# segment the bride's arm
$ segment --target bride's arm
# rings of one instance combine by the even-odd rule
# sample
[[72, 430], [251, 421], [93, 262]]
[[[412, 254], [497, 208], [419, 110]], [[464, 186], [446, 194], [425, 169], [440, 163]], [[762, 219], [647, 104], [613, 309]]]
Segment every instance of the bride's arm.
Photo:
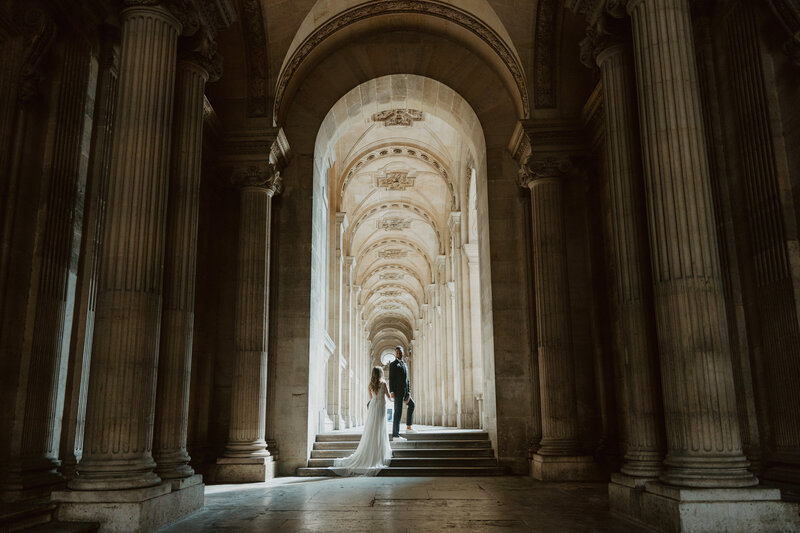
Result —
[[391, 399], [391, 397], [387, 386], [385, 382], [383, 384], [383, 391], [386, 396], [387, 399]]

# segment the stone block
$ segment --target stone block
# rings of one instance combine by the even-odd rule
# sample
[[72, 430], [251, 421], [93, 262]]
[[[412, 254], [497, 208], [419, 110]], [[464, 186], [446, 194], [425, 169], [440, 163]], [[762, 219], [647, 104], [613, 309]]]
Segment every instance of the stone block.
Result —
[[204, 506], [204, 486], [201, 475], [195, 475], [182, 482], [178, 482], [179, 489], [173, 489], [173, 483], [165, 482], [157, 486], [130, 490], [88, 491], [57, 491], [52, 493], [51, 499], [58, 504], [56, 516], [59, 521], [68, 522], [100, 522], [99, 533], [119, 533], [150, 532], [181, 519]]
[[608, 474], [601, 465], [596, 464], [591, 456], [543, 456], [536, 453], [531, 460], [530, 474], [533, 478], [544, 481], [604, 481], [608, 479]]
[[216, 466], [214, 470], [214, 482], [219, 484], [226, 483], [242, 483], [263, 482], [271, 479], [275, 477], [275, 461], [271, 456], [263, 458], [218, 458]]
[[780, 501], [780, 490], [763, 487], [737, 488], [680, 488], [667, 485], [651, 480], [643, 482], [627, 476], [615, 474], [609, 486], [609, 501], [612, 512], [658, 531], [704, 533], [724, 531], [729, 533], [759, 531], [800, 531], [800, 517], [796, 504]]

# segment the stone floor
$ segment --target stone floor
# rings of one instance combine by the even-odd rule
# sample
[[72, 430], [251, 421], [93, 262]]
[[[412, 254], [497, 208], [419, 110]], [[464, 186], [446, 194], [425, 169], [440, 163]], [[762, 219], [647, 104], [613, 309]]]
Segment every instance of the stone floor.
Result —
[[206, 507], [192, 516], [162, 530], [168, 532], [224, 531], [248, 532], [400, 532], [419, 533], [449, 530], [472, 531], [568, 532], [634, 532], [642, 530], [610, 514], [607, 509], [607, 491], [605, 483], [542, 483], [529, 477], [508, 477], [487, 478], [407, 478], [278, 478], [266, 483], [243, 485], [219, 485], [206, 487]]

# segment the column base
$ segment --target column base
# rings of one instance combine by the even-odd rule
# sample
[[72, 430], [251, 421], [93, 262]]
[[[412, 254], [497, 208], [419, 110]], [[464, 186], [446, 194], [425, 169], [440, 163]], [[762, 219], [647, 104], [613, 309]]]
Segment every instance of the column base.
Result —
[[602, 466], [595, 463], [591, 456], [559, 456], [539, 455], [538, 453], [533, 455], [530, 461], [530, 475], [535, 479], [546, 481], [604, 481], [608, 479], [608, 474]]
[[275, 462], [272, 456], [258, 458], [230, 458], [222, 457], [217, 459], [217, 463], [214, 470], [214, 482], [219, 484], [226, 483], [242, 483], [263, 482], [275, 478]]
[[163, 483], [152, 487], [124, 490], [96, 491], [78, 491], [68, 490], [52, 492], [51, 501], [58, 503], [56, 516], [59, 521], [70, 522], [99, 522], [101, 533], [150, 532], [181, 519], [202, 508], [204, 504], [204, 487], [201, 475], [195, 475], [188, 478]]
[[800, 531], [800, 518], [796, 511], [796, 504], [781, 501], [780, 490], [762, 487], [736, 488], [681, 488], [663, 484], [653, 480], [641, 480], [615, 473], [609, 486], [609, 499], [611, 512], [658, 531], [673, 532], [712, 533], [722, 531], [731, 533], [757, 531]]

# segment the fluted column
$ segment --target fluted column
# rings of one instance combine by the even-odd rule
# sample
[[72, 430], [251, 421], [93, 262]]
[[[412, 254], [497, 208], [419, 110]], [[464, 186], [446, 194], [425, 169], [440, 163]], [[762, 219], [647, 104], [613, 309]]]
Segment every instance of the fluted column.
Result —
[[660, 420], [662, 416], [659, 394], [658, 357], [654, 324], [652, 320], [652, 296], [648, 240], [646, 230], [646, 219], [636, 105], [635, 84], [631, 52], [628, 44], [615, 44], [599, 52], [597, 62], [601, 71], [605, 112], [607, 165], [610, 194], [610, 214], [612, 233], [612, 250], [616, 257], [615, 277], [621, 350], [619, 367], [622, 373], [627, 435], [622, 473], [638, 477], [656, 477], [660, 474], [663, 454], [663, 431]]
[[89, 43], [71, 35], [55, 46], [52, 52], [56, 66], [53, 87], [55, 95], [48, 123], [44, 127], [49, 138], [43, 155], [41, 197], [38, 216], [33, 221], [35, 225], [32, 263], [25, 266], [32, 271], [27, 309], [19, 308], [15, 310], [24, 320], [27, 340], [21, 346], [22, 371], [19, 376], [22, 385], [18, 391], [17, 418], [12, 431], [4, 435], [11, 443], [11, 462], [4, 465], [1, 487], [10, 493], [0, 495], [4, 499], [26, 498], [39, 495], [53, 485], [64, 481], [57, 472], [66, 368], [75, 294], [75, 279], [78, 263], [73, 250], [80, 248], [86, 172], [83, 159], [88, 151], [86, 129], [92, 126], [85, 115], [88, 91], [94, 92], [94, 87], [88, 87], [91, 71]]
[[205, 85], [209, 77], [207, 58], [189, 56], [178, 61], [176, 77], [173, 137], [170, 172], [164, 264], [164, 287], [160, 339], [153, 454], [157, 464], [156, 472], [163, 479], [179, 479], [191, 477], [195, 471], [188, 465], [190, 458], [186, 449], [194, 315], [196, 257], [203, 126], [203, 102]]
[[533, 220], [533, 252], [540, 379], [541, 386], [542, 437], [538, 455], [566, 456], [577, 455], [579, 451], [577, 436], [577, 412], [574, 367], [572, 352], [565, 232], [563, 213], [563, 183], [564, 175], [561, 169], [549, 166], [536, 169], [525, 184], [530, 188]]
[[60, 470], [68, 479], [74, 477], [77, 464], [82, 454], [88, 385], [95, 317], [100, 254], [104, 224], [116, 99], [118, 75], [118, 33], [104, 27], [99, 58], [99, 68], [93, 120], [93, 127], [83, 222], [83, 233], [76, 285], [76, 306], [70, 341], [70, 352], [64, 406], [60, 453], [62, 464]]
[[116, 121], [114, 131], [106, 221], [104, 229], [87, 408], [83, 458], [78, 467], [78, 476], [70, 481], [70, 488], [82, 490], [123, 489], [152, 486], [160, 482], [151, 453], [161, 305], [162, 273], [176, 49], [181, 24], [164, 6], [148, 5], [126, 8], [122, 14], [123, 25]]
[[660, 358], [668, 450], [661, 479], [670, 484], [697, 487], [737, 487], [754, 485], [758, 480], [747, 471], [748, 463], [742, 453], [737, 416], [729, 344], [710, 185], [706, 144], [702, 129], [697, 70], [694, 55], [688, 0], [630, 0], [626, 6], [632, 19], [641, 126], [658, 343]]
[[270, 226], [271, 199], [280, 189], [280, 175], [275, 170], [268, 175], [260, 173], [234, 176], [234, 180], [240, 184], [240, 210], [235, 331], [236, 352], [234, 356], [230, 428], [225, 453], [225, 458], [264, 458], [270, 455], [265, 442], [268, 300]]
[[[477, 397], [483, 393], [483, 374], [481, 316], [480, 301], [480, 280], [478, 256], [478, 245], [474, 243], [467, 243], [463, 247], [465, 257], [467, 262], [468, 276], [465, 282], [468, 286], [469, 303], [465, 318], [470, 324], [470, 336], [464, 340], [471, 344], [473, 397], [475, 428], [483, 427]], [[539, 391], [538, 374], [537, 374], [533, 392], [538, 413]], [[540, 423], [535, 422], [535, 438], [537, 447], [541, 434]]]

